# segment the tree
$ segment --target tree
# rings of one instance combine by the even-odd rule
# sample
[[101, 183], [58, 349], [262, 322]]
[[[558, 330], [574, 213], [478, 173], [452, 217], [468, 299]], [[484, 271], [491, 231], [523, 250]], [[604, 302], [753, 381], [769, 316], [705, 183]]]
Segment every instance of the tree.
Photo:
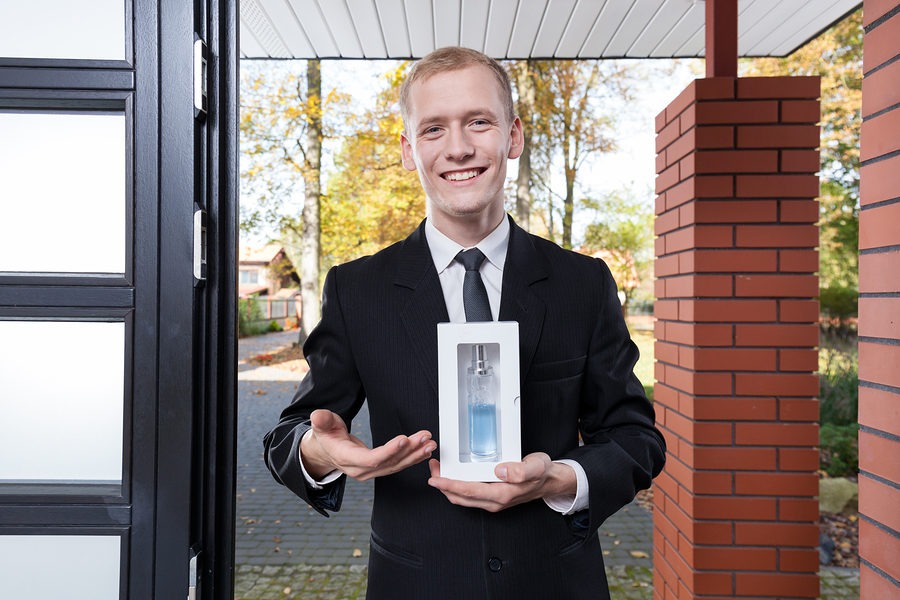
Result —
[[[322, 99], [320, 63], [317, 59], [305, 62], [305, 73], [299, 73], [295, 61], [274, 65], [263, 63], [242, 65], [241, 129], [242, 145], [241, 168], [242, 190], [242, 230], [250, 232], [266, 228], [277, 232], [294, 262], [300, 264], [302, 317], [300, 338], [302, 342], [320, 318], [319, 246], [320, 242], [321, 164], [323, 138], [333, 136], [348, 98], [334, 91]], [[302, 208], [298, 209], [294, 199], [303, 190]]]
[[[572, 229], [575, 205], [575, 193], [579, 170], [591, 156], [598, 152], [612, 150], [614, 146], [612, 135], [614, 119], [606, 113], [608, 107], [606, 101], [627, 95], [628, 81], [622, 64], [605, 61], [565, 61], [556, 60], [533, 62], [534, 106], [531, 160], [535, 170], [533, 174], [547, 201], [547, 228], [550, 236], [555, 237], [554, 212], [561, 213], [560, 235], [562, 247], [572, 248]], [[560, 166], [564, 179], [564, 193], [556, 192], [552, 182], [553, 174]]]
[[321, 78], [320, 60], [307, 60], [307, 103], [310, 108], [307, 114], [306, 145], [304, 166], [302, 170], [304, 182], [304, 202], [301, 217], [302, 224], [301, 239], [301, 312], [300, 343], [304, 342], [321, 317], [319, 285], [321, 172], [322, 136]]
[[522, 153], [518, 160], [518, 170], [516, 183], [515, 204], [515, 217], [518, 224], [526, 230], [530, 230], [530, 214], [533, 201], [532, 190], [533, 185], [531, 155], [533, 125], [536, 106], [535, 89], [535, 74], [532, 61], [525, 60], [508, 63], [508, 68], [511, 74], [517, 94], [516, 101], [516, 110], [523, 124], [524, 144]]
[[837, 312], [848, 312], [838, 306], [855, 303], [858, 287], [859, 145], [862, 89], [862, 12], [857, 11], [784, 59], [756, 59], [744, 62], [742, 72], [747, 75], [821, 75], [821, 103], [822, 111], [820, 215], [820, 283], [823, 309], [828, 313], [831, 303]]
[[323, 263], [327, 265], [340, 263], [375, 252], [407, 235], [425, 216], [425, 199], [415, 173], [406, 170], [400, 162], [400, 136], [404, 128], [398, 107], [399, 90], [408, 66], [405, 62], [386, 74], [385, 87], [378, 95], [375, 108], [364, 111], [348, 126], [354, 131], [346, 137], [335, 159], [335, 171], [328, 181], [326, 201], [323, 206], [322, 235]]
[[653, 214], [648, 200], [639, 198], [629, 191], [618, 191], [598, 201], [584, 200], [585, 206], [598, 212], [598, 219], [587, 226], [582, 253], [601, 257], [608, 265], [624, 297], [622, 304], [623, 312], [627, 318], [629, 307], [642, 283], [652, 278], [653, 245]]

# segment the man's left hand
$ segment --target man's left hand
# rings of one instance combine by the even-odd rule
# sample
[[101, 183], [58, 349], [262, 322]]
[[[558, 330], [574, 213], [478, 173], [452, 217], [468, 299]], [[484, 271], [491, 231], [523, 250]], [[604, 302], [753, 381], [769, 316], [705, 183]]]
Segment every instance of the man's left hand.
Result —
[[441, 477], [439, 461], [434, 459], [429, 460], [431, 476], [428, 481], [429, 485], [441, 491], [453, 504], [457, 505], [485, 509], [490, 512], [495, 512], [536, 499], [565, 494], [575, 495], [577, 486], [574, 469], [567, 465], [553, 462], [547, 454], [538, 452], [527, 455], [521, 462], [507, 462], [498, 464], [494, 474], [502, 481], [498, 482], [473, 482], [450, 479]]

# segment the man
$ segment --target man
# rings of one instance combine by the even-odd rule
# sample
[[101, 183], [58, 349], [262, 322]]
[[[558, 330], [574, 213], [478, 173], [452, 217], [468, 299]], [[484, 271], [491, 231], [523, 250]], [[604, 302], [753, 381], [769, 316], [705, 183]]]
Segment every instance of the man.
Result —
[[[345, 476], [375, 480], [368, 595], [372, 599], [476, 599], [609, 598], [597, 528], [658, 474], [664, 463], [665, 443], [654, 425], [654, 412], [632, 370], [639, 355], [626, 330], [611, 273], [601, 261], [572, 253], [520, 229], [503, 211], [507, 159], [517, 159], [523, 148], [522, 124], [514, 113], [509, 81], [503, 67], [480, 53], [462, 48], [443, 48], [415, 63], [400, 92], [405, 128], [401, 143], [403, 165], [418, 174], [428, 202], [428, 219], [405, 240], [374, 255], [331, 269], [325, 281], [322, 319], [303, 348], [310, 370], [276, 428], [265, 437], [265, 459], [275, 478], [324, 514], [340, 507]], [[485, 257], [479, 268], [493, 319], [519, 322], [523, 461], [497, 465], [498, 483], [462, 482], [441, 477], [439, 461], [431, 458], [438, 446], [437, 323], [466, 321], [467, 300], [463, 287], [466, 268], [455, 259], [459, 251], [477, 247]], [[367, 398], [374, 449], [349, 434], [348, 424]]]

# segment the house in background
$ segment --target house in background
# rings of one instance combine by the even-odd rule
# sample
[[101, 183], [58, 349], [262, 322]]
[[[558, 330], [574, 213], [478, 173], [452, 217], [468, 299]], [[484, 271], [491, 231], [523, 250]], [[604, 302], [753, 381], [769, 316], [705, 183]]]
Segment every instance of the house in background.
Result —
[[284, 288], [299, 288], [299, 278], [282, 245], [276, 244], [270, 244], [260, 248], [242, 245], [240, 249], [239, 260], [239, 297], [243, 298], [251, 296], [272, 296]]
[[268, 322], [277, 321], [282, 328], [293, 328], [299, 321], [301, 310], [299, 279], [292, 262], [280, 244], [270, 244], [260, 248], [242, 245], [239, 254], [239, 298], [250, 300], [259, 306], [260, 322], [264, 325]]

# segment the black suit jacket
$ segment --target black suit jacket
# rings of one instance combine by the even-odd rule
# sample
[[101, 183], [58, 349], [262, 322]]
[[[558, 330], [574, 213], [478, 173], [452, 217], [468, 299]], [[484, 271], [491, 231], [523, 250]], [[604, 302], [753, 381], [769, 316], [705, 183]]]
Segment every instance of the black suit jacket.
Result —
[[[627, 503], [663, 469], [666, 442], [654, 425], [654, 411], [632, 369], [639, 355], [627, 332], [611, 273], [603, 262], [565, 250], [512, 224], [503, 278], [499, 319], [520, 323], [522, 455], [543, 450], [553, 459], [568, 458], [580, 462], [589, 480], [589, 509], [565, 517], [538, 500], [495, 513], [452, 505], [441, 493], [427, 485], [428, 468], [425, 462], [375, 481], [368, 593], [372, 599], [480, 599], [607, 598], [608, 592], [597, 530], [605, 519]], [[265, 438], [265, 460], [275, 478], [323, 514], [340, 508], [344, 478], [319, 491], [307, 487], [299, 465], [298, 444], [314, 408], [329, 408], [349, 424], [364, 400], [368, 399], [373, 443], [379, 446], [397, 435], [428, 429], [438, 442], [437, 355], [437, 323], [449, 321], [440, 282], [426, 242], [423, 223], [409, 238], [374, 255], [333, 268], [326, 277], [322, 319], [303, 346], [310, 370], [275, 428]]]

